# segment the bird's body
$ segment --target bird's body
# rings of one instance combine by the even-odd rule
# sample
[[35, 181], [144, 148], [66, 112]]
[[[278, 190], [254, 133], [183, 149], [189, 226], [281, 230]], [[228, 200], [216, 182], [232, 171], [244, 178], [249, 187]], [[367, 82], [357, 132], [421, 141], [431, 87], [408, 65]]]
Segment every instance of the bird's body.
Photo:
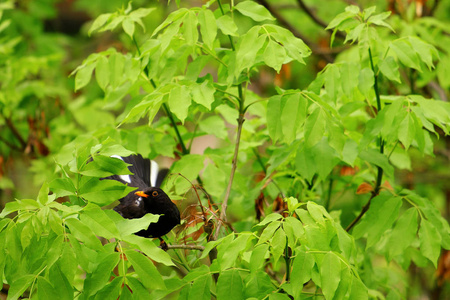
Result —
[[133, 155], [126, 157], [115, 157], [121, 159], [125, 162], [131, 164], [128, 168], [134, 174], [130, 175], [114, 175], [108, 178], [117, 180], [139, 189], [139, 192], [132, 192], [120, 200], [120, 204], [113, 209], [127, 219], [140, 218], [148, 213], [160, 215], [159, 220], [155, 223], [151, 223], [147, 230], [141, 230], [135, 234], [145, 237], [159, 238], [172, 230], [176, 225], [180, 224], [180, 213], [177, 207], [163, 190], [158, 187], [161, 183], [168, 171], [166, 170], [158, 172], [156, 163], [152, 162], [148, 159], [144, 159], [141, 155]]

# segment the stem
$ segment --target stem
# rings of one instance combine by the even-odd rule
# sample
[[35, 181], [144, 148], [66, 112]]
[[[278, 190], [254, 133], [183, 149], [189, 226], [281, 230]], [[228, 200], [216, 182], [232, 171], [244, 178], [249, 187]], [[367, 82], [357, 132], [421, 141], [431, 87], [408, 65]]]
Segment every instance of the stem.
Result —
[[286, 270], [286, 282], [289, 282], [290, 280], [290, 256], [288, 244], [288, 240], [286, 237], [285, 253], [284, 260], [285, 258]]
[[332, 177], [330, 175], [328, 190], [326, 201], [324, 207], [325, 205], [326, 210], [329, 211], [329, 207], [332, 193], [332, 189], [333, 183], [334, 181]]
[[[347, 226], [346, 231], [348, 232], [352, 229], [368, 210], [370, 206], [371, 201], [374, 197], [378, 195], [380, 188], [383, 176], [383, 169], [378, 166], [377, 169], [377, 177], [375, 187], [373, 192], [367, 203], [363, 207], [359, 215]], [[376, 74], [373, 62], [372, 52], [370, 46], [368, 49], [369, 57], [371, 68], [374, 74], [374, 89], [376, 97], [377, 105], [377, 111], [379, 112], [381, 109], [381, 101], [379, 92], [378, 81], [378, 77]], [[380, 154], [384, 154], [384, 142], [381, 136], [379, 136], [379, 150]]]
[[[166, 103], [163, 103], [162, 105], [166, 113], [169, 118], [177, 136], [179, 143], [182, 149], [182, 154], [184, 155], [190, 153], [187, 149], [179, 131], [177, 125], [169, 108]], [[133, 35], [132, 39], [139, 55], [141, 55], [141, 52], [136, 40], [134, 36]], [[150, 79], [150, 82], [154, 89], [158, 88], [153, 80], [154, 79]], [[145, 70], [147, 77], [149, 76], [149, 72], [148, 67], [146, 65]]]
[[[377, 112], [381, 111], [381, 102], [378, 85], [378, 77], [376, 74], [373, 62], [372, 52], [370, 46], [368, 50], [369, 51], [369, 55], [370, 63], [372, 70], [374, 74], [374, 88], [376, 97], [377, 105]], [[376, 185], [374, 191], [375, 194], [378, 194], [382, 179], [383, 175], [383, 170], [382, 168], [378, 166], [378, 171]], [[381, 136], [379, 138], [380, 155], [384, 153], [384, 142]], [[370, 206], [370, 201], [369, 204]]]
[[219, 222], [215, 235], [215, 239], [216, 241], [220, 230], [221, 224], [226, 222], [227, 218], [226, 217], [226, 211], [230, 194], [233, 181], [235, 172], [237, 167], [237, 161], [240, 142], [241, 133], [244, 121], [245, 121], [244, 116], [244, 115], [240, 113], [238, 120], [237, 118], [238, 123], [238, 127], [235, 147], [234, 154], [232, 162], [232, 166], [230, 176], [227, 187], [223, 203], [222, 204], [221, 210], [220, 217], [221, 222]]
[[[229, 179], [228, 184], [222, 205], [218, 225], [214, 236], [214, 240], [217, 240], [220, 230], [221, 226], [227, 222], [226, 211], [233, 181], [235, 172], [237, 167], [237, 163], [240, 141], [243, 124], [245, 120], [244, 116], [245, 110], [245, 97], [243, 91], [242, 83], [241, 82], [238, 86], [239, 104], [239, 115], [237, 120], [238, 124], [236, 140], [235, 148], [232, 162], [232, 166]], [[231, 49], [235, 52], [235, 49], [232, 38], [228, 35], [231, 44], [230, 45]], [[221, 12], [224, 16], [224, 11], [220, 0], [217, 0]]]

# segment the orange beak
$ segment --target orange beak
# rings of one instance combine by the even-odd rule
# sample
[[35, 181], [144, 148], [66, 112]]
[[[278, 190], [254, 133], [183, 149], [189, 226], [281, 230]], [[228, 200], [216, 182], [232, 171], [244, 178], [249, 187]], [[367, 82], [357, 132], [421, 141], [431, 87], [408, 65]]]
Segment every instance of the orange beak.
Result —
[[147, 198], [150, 197], [142, 191], [139, 191], [135, 192], [135, 196], [136, 195]]

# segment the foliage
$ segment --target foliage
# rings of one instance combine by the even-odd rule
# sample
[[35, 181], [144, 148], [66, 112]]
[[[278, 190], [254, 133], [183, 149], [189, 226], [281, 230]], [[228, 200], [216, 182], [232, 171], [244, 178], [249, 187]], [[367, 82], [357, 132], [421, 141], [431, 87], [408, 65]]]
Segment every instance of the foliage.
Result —
[[[96, 17], [85, 31], [92, 39], [110, 32], [121, 42], [121, 47], [107, 47], [89, 55], [72, 71], [70, 79], [63, 79], [57, 65], [63, 61], [62, 48], [29, 50], [41, 39], [58, 39], [39, 30], [23, 41], [19, 24], [20, 10], [12, 12], [13, 2], [2, 4], [2, 45], [0, 108], [3, 118], [1, 137], [1, 158], [12, 155], [16, 151], [39, 157], [34, 164], [38, 180], [42, 185], [36, 199], [8, 201], [0, 215], [0, 279], [9, 285], [8, 299], [27, 297], [68, 299], [193, 298], [212, 299], [406, 299], [424, 292], [412, 289], [414, 279], [406, 274], [413, 265], [426, 272], [437, 265], [442, 249], [450, 250], [450, 227], [438, 208], [438, 202], [399, 182], [400, 170], [411, 169], [411, 156], [435, 156], [436, 137], [446, 138], [450, 129], [450, 104], [435, 98], [450, 85], [446, 73], [450, 55], [438, 40], [446, 34], [445, 24], [433, 18], [410, 21], [373, 8], [347, 7], [329, 22], [330, 44], [342, 49], [333, 62], [329, 62], [308, 85], [275, 86], [264, 95], [256, 85], [263, 73], [284, 74], [286, 66], [308, 65], [312, 46], [278, 23], [266, 1], [241, 1], [224, 4], [220, 0], [208, 2], [200, 7], [184, 7], [183, 2], [158, 24], [148, 25], [160, 8], [134, 8], [132, 3]], [[109, 208], [133, 188], [103, 177], [129, 174], [127, 164], [111, 155], [125, 156], [136, 152], [150, 158], [166, 157], [172, 159], [171, 174], [162, 187], [185, 212], [185, 220], [176, 233], [168, 234], [169, 252], [162, 251], [154, 241], [133, 235], [159, 218], [150, 214], [140, 219], [126, 220]], [[202, 135], [214, 139], [218, 146], [211, 146], [199, 154], [191, 150]], [[13, 181], [0, 176], [1, 188], [12, 188]], [[72, 80], [76, 95], [69, 94], [66, 80]], [[435, 92], [423, 91], [429, 85], [442, 87]], [[39, 13], [29, 22], [39, 24]], [[45, 117], [53, 119], [45, 129]]]

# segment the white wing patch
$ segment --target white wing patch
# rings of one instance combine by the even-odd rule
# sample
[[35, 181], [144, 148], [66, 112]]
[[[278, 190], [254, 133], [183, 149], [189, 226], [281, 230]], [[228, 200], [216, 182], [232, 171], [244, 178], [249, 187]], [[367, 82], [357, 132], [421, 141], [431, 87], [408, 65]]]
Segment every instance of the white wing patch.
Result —
[[[119, 178], [125, 182], [130, 183], [131, 183], [131, 179], [129, 175], [119, 175]], [[117, 158], [123, 161], [123, 158], [117, 155], [111, 155], [111, 157]]]
[[151, 165], [150, 182], [152, 187], [155, 187], [156, 185], [157, 178], [159, 169], [159, 165], [155, 161], [151, 160]]

